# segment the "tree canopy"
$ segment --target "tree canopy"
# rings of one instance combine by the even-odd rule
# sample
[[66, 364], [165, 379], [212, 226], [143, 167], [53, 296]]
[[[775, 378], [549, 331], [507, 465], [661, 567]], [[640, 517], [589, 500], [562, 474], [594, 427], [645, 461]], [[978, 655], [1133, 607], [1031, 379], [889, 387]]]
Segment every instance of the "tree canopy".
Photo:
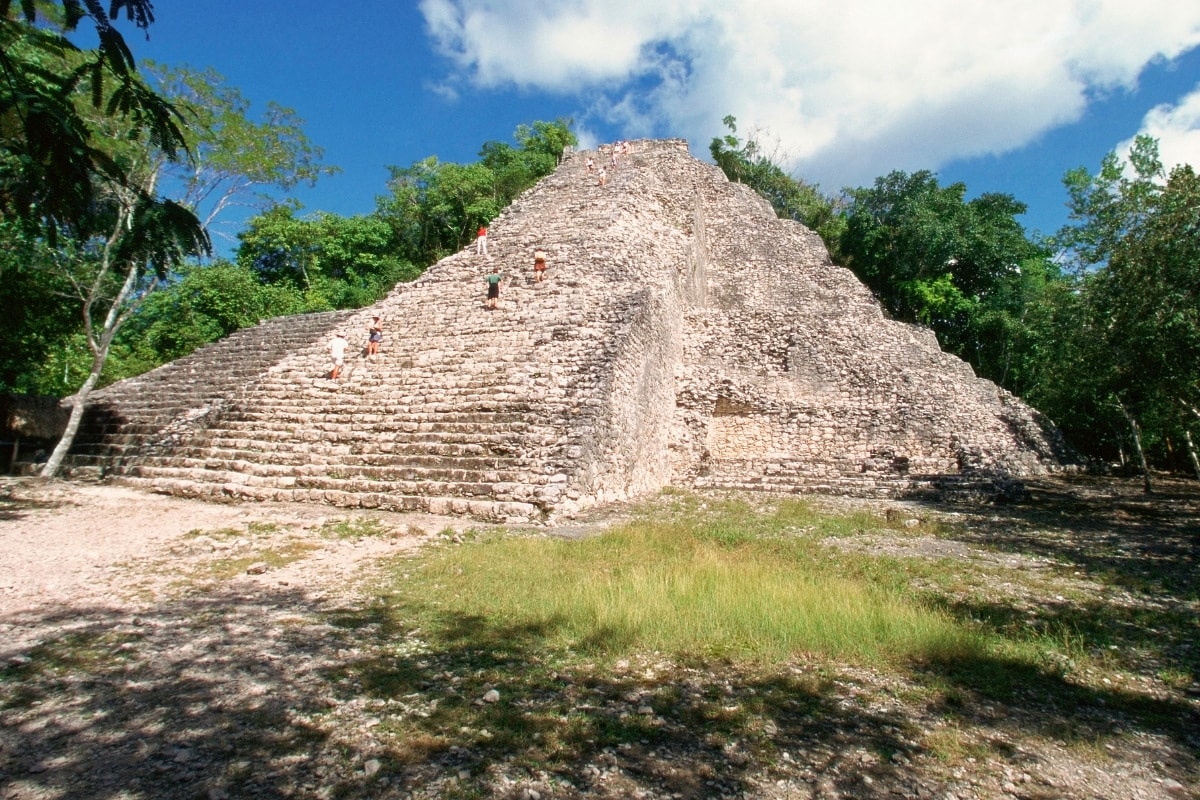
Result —
[[578, 144], [569, 119], [560, 119], [553, 122], [540, 121], [518, 127], [514, 134], [517, 146], [494, 141], [486, 142], [480, 152], [480, 161], [469, 164], [445, 162], [432, 155], [407, 167], [389, 166], [388, 194], [376, 199], [376, 213], [391, 226], [402, 258], [424, 267], [460, 249], [472, 240], [479, 226], [487, 224], [521, 193], [554, 170], [566, 147]]
[[[1095, 430], [1100, 446], [1121, 447], [1115, 432], [1126, 427], [1134, 440], [1143, 436], [1152, 459], [1168, 463], [1190, 445], [1191, 433], [1200, 418], [1200, 312], [1200, 182], [1191, 166], [1181, 165], [1166, 173], [1160, 160], [1156, 140], [1143, 136], [1136, 139], [1126, 162], [1108, 153], [1095, 175], [1082, 168], [1070, 171], [1063, 180], [1070, 195], [1071, 222], [1057, 237], [1080, 285], [1077, 336], [1087, 342], [1077, 350], [1089, 357], [1064, 366], [1087, 380], [1063, 381], [1057, 403], [1087, 409], [1090, 417], [1106, 421]], [[1144, 446], [1142, 441], [1133, 441], [1136, 450]]]
[[[0, 0], [0, 211], [7, 218], [38, 226], [52, 239], [63, 228], [84, 228], [96, 207], [96, 186], [118, 184], [126, 191], [145, 194], [139, 200], [146, 213], [181, 227], [172, 237], [204, 241], [197, 219], [167, 207], [151, 212], [149, 206], [159, 202], [97, 136], [97, 119], [115, 120], [134, 138], [145, 142], [170, 161], [188, 157], [184, 120], [174, 107], [145, 83], [121, 34], [98, 0], [62, 0], [56, 3], [21, 2], [17, 11], [9, 0]], [[122, 15], [145, 31], [154, 20], [151, 0], [111, 0], [111, 15]], [[99, 42], [95, 49], [79, 50], [67, 36], [85, 20], [90, 20]]]
[[1026, 308], [1032, 282], [1041, 282], [1052, 269], [1046, 262], [1048, 252], [1029, 241], [1017, 219], [1026, 206], [1008, 195], [988, 193], [966, 201], [966, 186], [960, 182], [942, 187], [933, 173], [926, 171], [910, 174], [898, 171], [877, 179], [873, 187], [852, 190], [845, 214], [845, 229], [836, 248], [842, 259], [875, 293], [887, 310], [896, 318], [933, 328], [944, 348], [969, 360], [987, 376], [1000, 380], [1010, 357], [998, 343], [1007, 344]]

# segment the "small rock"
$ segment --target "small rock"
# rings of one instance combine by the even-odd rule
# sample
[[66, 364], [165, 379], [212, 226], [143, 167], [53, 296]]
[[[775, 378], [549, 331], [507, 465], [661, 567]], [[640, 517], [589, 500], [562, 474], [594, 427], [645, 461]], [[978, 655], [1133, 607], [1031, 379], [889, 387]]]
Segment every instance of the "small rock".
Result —
[[1189, 797], [1188, 791], [1182, 783], [1173, 779], [1165, 779], [1162, 783], [1163, 789], [1172, 795], [1180, 797]]
[[920, 519], [911, 518], [904, 521], [904, 527], [910, 529], [917, 528], [920, 524]]
[[497, 703], [501, 697], [497, 689], [490, 689], [482, 698], [485, 703]]
[[652, 707], [647, 705], [643, 705], [638, 707], [637, 712], [640, 715], [653, 715], [654, 711]]
[[264, 562], [257, 562], [247, 567], [246, 574], [257, 575], [265, 573], [268, 569], [268, 565]]
[[367, 777], [371, 777], [380, 771], [382, 765], [378, 759], [372, 758], [364, 763], [364, 772]]

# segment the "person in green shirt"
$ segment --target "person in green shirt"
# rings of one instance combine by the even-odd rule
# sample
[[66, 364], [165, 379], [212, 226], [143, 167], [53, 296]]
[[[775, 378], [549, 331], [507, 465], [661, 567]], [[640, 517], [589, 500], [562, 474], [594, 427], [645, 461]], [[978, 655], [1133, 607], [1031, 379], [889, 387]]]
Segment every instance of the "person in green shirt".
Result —
[[490, 273], [486, 276], [487, 286], [487, 296], [486, 307], [489, 309], [497, 309], [500, 291], [500, 287], [503, 277], [499, 271]]

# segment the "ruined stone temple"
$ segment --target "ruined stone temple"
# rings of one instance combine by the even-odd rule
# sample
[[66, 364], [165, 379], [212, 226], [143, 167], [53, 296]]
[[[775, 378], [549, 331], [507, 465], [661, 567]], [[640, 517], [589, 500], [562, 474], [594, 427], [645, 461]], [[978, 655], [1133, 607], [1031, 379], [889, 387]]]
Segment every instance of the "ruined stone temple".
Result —
[[[71, 462], [162, 492], [199, 496], [312, 501], [340, 506], [457, 513], [508, 521], [551, 517], [673, 486], [902, 495], [1043, 473], [1058, 463], [1057, 435], [1038, 414], [940, 349], [931, 331], [887, 319], [871, 293], [847, 270], [833, 265], [818, 235], [799, 224], [778, 219], [763, 199], [689, 154], [684, 140], [636, 142], [602, 188], [586, 169], [586, 153], [567, 154], [559, 168], [516, 201], [489, 225], [490, 255], [475, 255], [473, 246], [443, 260], [368, 309], [272, 319], [170, 364], [97, 393]], [[329, 338], [334, 330], [346, 332], [352, 347], [341, 379], [329, 380]], [[381, 354], [360, 355], [372, 316], [382, 316], [386, 334]], [[495, 268], [506, 276], [497, 311], [486, 310], [484, 276]], [[548, 254], [547, 280], [535, 284], [532, 267], [536, 247]]]

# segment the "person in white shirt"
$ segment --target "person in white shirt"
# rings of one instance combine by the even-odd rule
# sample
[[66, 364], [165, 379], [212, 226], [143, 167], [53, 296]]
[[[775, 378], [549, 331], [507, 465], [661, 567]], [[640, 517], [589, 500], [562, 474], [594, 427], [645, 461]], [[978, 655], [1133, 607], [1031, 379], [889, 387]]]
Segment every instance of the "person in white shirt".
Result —
[[344, 362], [345, 352], [349, 342], [340, 330], [334, 333], [329, 347], [333, 362], [333, 367], [329, 375], [330, 379], [337, 379], [340, 375]]

